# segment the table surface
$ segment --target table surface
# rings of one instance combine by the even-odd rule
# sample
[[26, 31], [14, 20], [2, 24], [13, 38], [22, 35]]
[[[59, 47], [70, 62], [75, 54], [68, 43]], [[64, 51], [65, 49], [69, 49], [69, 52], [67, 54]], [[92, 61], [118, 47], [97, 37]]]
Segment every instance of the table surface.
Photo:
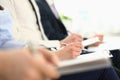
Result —
[[104, 37], [103, 43], [97, 47], [91, 47], [87, 50], [97, 51], [102, 50], [111, 50], [120, 49], [120, 37]]

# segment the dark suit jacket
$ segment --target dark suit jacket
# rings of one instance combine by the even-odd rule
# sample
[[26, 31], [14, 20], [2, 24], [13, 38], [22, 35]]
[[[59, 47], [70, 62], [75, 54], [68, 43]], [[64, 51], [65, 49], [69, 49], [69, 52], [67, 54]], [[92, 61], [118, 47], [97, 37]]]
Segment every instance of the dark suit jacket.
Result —
[[38, 6], [40, 11], [42, 26], [43, 24], [43, 28], [45, 32], [45, 33], [49, 40], [61, 40], [65, 38], [67, 35], [68, 37], [67, 31], [64, 25], [61, 21], [61, 20], [56, 18], [48, 4], [45, 0], [36, 0]]

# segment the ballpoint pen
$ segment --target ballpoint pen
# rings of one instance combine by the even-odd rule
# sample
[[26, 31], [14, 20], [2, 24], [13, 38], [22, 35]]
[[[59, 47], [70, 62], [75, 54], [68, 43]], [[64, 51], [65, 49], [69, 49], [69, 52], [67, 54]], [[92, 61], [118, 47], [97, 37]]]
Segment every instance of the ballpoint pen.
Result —
[[34, 44], [30, 42], [27, 44], [28, 48], [33, 55], [38, 54], [40, 55], [40, 53], [37, 53], [39, 52], [35, 49], [35, 45], [32, 45]]

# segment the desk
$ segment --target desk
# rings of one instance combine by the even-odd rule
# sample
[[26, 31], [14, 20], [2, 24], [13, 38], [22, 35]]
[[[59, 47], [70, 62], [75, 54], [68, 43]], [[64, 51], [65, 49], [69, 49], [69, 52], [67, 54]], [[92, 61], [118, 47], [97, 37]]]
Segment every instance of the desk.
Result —
[[88, 50], [96, 51], [107, 50], [113, 50], [120, 49], [120, 37], [104, 37], [104, 40], [102, 44], [97, 47], [89, 47]]

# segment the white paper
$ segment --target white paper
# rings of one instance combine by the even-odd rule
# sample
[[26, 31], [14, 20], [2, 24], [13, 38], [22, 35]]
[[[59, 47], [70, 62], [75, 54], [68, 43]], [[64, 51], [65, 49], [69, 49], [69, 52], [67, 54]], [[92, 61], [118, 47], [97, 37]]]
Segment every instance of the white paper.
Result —
[[91, 38], [83, 41], [82, 43], [84, 47], [88, 46], [97, 42], [99, 42], [99, 38], [97, 37], [93, 38]]
[[110, 38], [106, 37], [105, 36], [103, 43], [97, 47], [89, 47], [88, 51], [89, 50], [95, 51], [108, 50], [113, 50], [120, 49], [120, 43], [119, 45], [120, 41], [120, 37], [108, 37]]

